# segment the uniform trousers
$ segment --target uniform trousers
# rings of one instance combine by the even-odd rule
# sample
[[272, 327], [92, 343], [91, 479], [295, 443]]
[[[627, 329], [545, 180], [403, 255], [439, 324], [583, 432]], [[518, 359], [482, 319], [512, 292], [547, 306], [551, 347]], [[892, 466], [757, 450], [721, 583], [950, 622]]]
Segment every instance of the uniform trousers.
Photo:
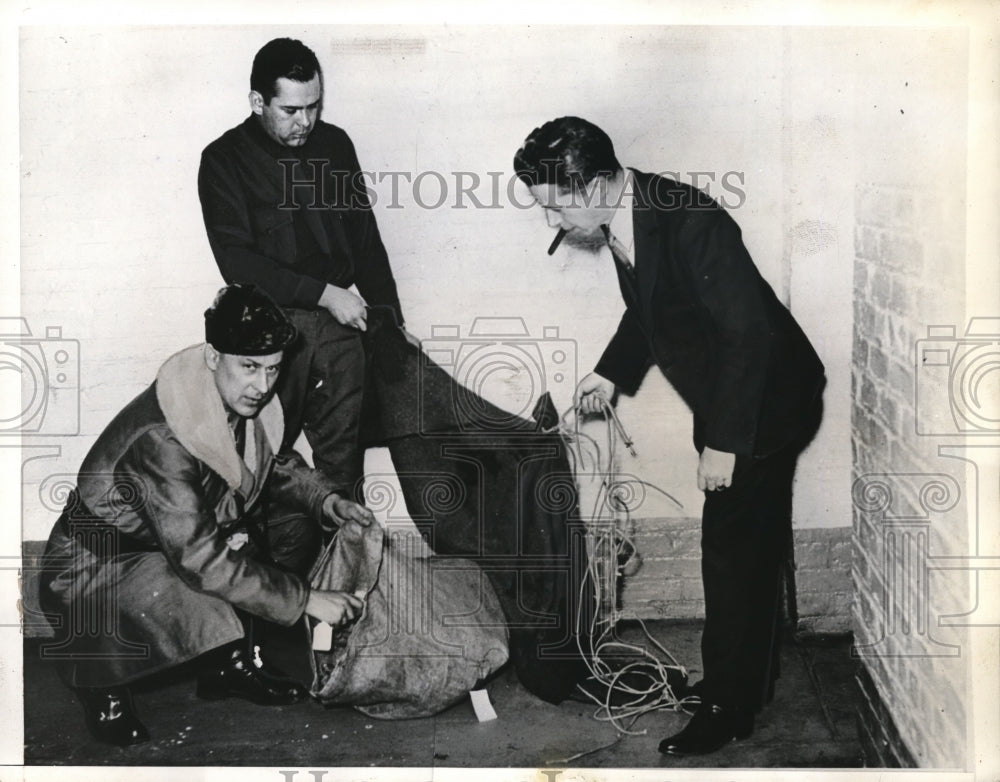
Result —
[[358, 444], [365, 375], [365, 356], [360, 332], [352, 327], [341, 325], [324, 309], [311, 310], [286, 308], [286, 312], [299, 331], [299, 338], [286, 352], [276, 392], [284, 410], [285, 426], [283, 450], [292, 447], [303, 431], [312, 450], [313, 465], [334, 481], [341, 495], [353, 499], [360, 498], [363, 469], [363, 454]]

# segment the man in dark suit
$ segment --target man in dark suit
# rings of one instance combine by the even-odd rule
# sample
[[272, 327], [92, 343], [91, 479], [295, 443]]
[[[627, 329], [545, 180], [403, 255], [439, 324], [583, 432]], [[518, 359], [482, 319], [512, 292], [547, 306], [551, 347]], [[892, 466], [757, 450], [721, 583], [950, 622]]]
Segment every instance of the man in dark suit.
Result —
[[594, 371], [579, 382], [574, 401], [583, 414], [600, 413], [617, 390], [635, 394], [648, 368], [655, 363], [694, 412], [694, 438], [700, 457], [696, 483], [705, 493], [702, 521], [702, 564], [706, 617], [702, 640], [704, 678], [697, 687], [703, 701], [683, 731], [660, 742], [660, 750], [673, 755], [704, 754], [752, 733], [755, 713], [770, 699], [777, 670], [779, 600], [782, 564], [790, 543], [792, 479], [797, 456], [819, 423], [824, 367], [803, 332], [758, 271], [743, 244], [738, 226], [723, 209], [698, 189], [658, 176], [621, 168], [608, 135], [593, 124], [577, 117], [562, 117], [535, 129], [515, 156], [515, 171], [562, 236], [579, 245], [611, 250], [627, 310]]

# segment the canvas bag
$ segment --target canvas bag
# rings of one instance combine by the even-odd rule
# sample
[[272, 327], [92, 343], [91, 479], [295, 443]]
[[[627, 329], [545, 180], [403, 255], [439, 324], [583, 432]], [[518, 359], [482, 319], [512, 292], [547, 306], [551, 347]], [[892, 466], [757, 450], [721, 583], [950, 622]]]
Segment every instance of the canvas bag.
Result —
[[[314, 588], [364, 594], [365, 605], [360, 619], [334, 635], [331, 651], [313, 651], [313, 695], [324, 704], [350, 705], [368, 716], [384, 719], [401, 719], [433, 715], [461, 700], [476, 683], [499, 669], [508, 660], [507, 631], [503, 611], [488, 578], [476, 564], [461, 558], [416, 555], [424, 546], [414, 532], [388, 536], [378, 523], [364, 527], [352, 521], [342, 526], [315, 566], [310, 580]], [[307, 617], [310, 634], [317, 622]]]

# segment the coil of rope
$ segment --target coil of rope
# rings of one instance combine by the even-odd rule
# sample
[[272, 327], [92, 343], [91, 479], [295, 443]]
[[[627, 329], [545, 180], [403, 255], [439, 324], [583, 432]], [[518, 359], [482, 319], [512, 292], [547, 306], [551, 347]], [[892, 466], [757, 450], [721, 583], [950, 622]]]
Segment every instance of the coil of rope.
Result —
[[[647, 730], [633, 730], [640, 716], [655, 711], [667, 710], [688, 712], [698, 704], [697, 696], [676, 695], [671, 681], [686, 680], [687, 672], [670, 651], [651, 634], [642, 619], [634, 615], [627, 617], [618, 606], [617, 583], [623, 572], [633, 576], [642, 562], [634, 538], [634, 524], [627, 496], [650, 490], [659, 493], [680, 509], [684, 505], [659, 486], [634, 476], [618, 477], [614, 469], [615, 455], [620, 441], [633, 457], [637, 456], [634, 444], [609, 401], [601, 398], [605, 429], [602, 443], [580, 430], [581, 418], [574, 406], [566, 410], [557, 424], [546, 431], [559, 433], [567, 444], [572, 469], [579, 488], [581, 475], [593, 474], [598, 491], [587, 512], [581, 507], [581, 514], [588, 527], [588, 548], [587, 577], [582, 579], [579, 606], [587, 605], [584, 589], [594, 589], [594, 606], [611, 608], [594, 611], [592, 617], [577, 616], [575, 630], [578, 646], [591, 676], [607, 686], [607, 696], [602, 700], [586, 692], [595, 705], [594, 718], [612, 724], [619, 736], [611, 744], [549, 762], [553, 764], [567, 763], [612, 746], [627, 735], [644, 735]], [[616, 636], [617, 622], [624, 618], [635, 621], [645, 641], [631, 642]], [[608, 660], [625, 656], [630, 661], [622, 665], [612, 665]], [[612, 523], [599, 523], [610, 515]], [[607, 578], [610, 569], [615, 577]]]

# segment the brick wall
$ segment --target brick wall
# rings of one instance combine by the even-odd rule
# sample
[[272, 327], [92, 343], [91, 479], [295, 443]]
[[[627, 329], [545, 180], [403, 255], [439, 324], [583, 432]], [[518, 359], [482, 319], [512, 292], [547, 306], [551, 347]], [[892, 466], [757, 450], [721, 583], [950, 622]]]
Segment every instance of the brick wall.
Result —
[[[856, 226], [852, 440], [854, 464], [854, 563], [856, 648], [873, 685], [866, 690], [867, 703], [880, 696], [884, 707], [869, 708], [868, 714], [890, 716], [905, 747], [892, 756], [925, 767], [964, 767], [966, 750], [967, 634], [962, 627], [941, 626], [949, 617], [970, 610], [966, 572], [941, 568], [946, 559], [967, 552], [969, 507], [964, 461], [941, 457], [939, 437], [922, 436], [928, 426], [945, 436], [951, 411], [927, 408], [930, 404], [948, 405], [948, 395], [939, 393], [948, 380], [920, 359], [928, 327], [950, 323], [962, 330], [964, 231], [962, 191], [933, 189], [917, 185], [866, 183], [857, 187]], [[891, 727], [883, 725], [871, 732], [897, 735]], [[934, 390], [925, 400], [917, 391]]]
[[[642, 568], [633, 576], [624, 580], [621, 596], [624, 609], [642, 618], [699, 618], [704, 616], [704, 599], [701, 577], [700, 518], [642, 519], [635, 536], [636, 546], [642, 557]], [[799, 631], [811, 634], [838, 634], [851, 630], [851, 536], [849, 527], [834, 528], [802, 528], [794, 530], [795, 548], [795, 584]]]
[[857, 708], [858, 733], [865, 765], [869, 767], [902, 768], [911, 768], [919, 765], [906, 746], [899, 733], [892, 715], [879, 693], [867, 669], [860, 666], [855, 677], [855, 685], [860, 695]]

